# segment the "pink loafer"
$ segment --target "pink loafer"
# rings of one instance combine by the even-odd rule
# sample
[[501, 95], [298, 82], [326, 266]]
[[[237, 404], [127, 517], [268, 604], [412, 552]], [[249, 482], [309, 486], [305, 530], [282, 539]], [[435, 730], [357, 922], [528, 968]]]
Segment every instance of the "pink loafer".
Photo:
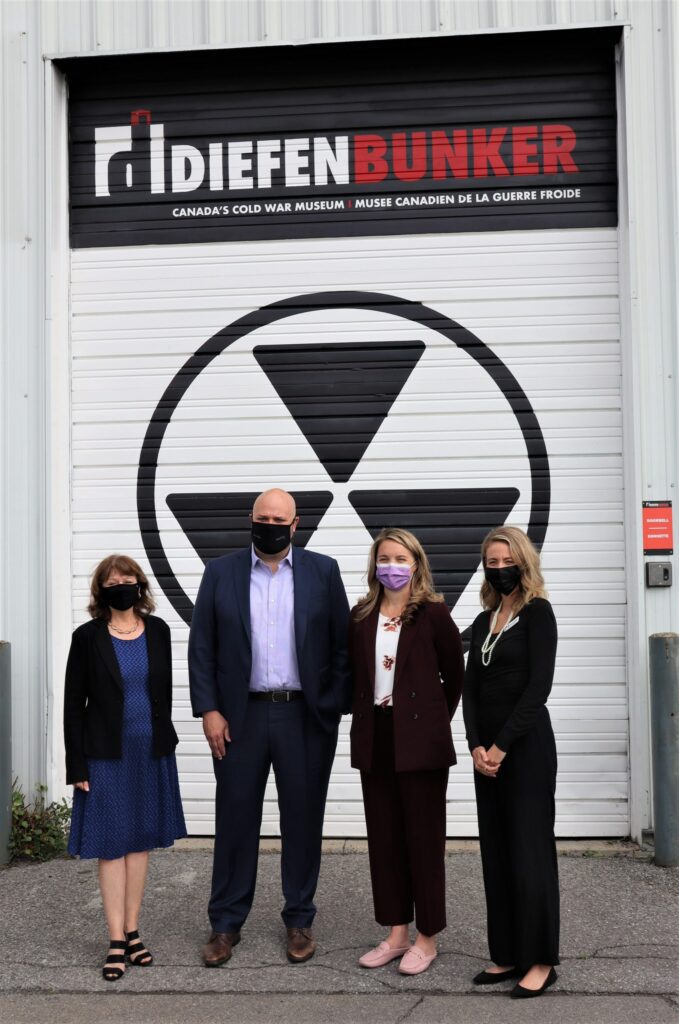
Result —
[[409, 946], [399, 947], [390, 947], [385, 940], [376, 947], [365, 954], [359, 959], [359, 963], [362, 967], [369, 968], [375, 968], [380, 967], [390, 962], [395, 959], [403, 956], [408, 950]]
[[399, 966], [399, 970], [400, 974], [413, 975], [424, 973], [437, 956], [437, 952], [427, 955], [421, 952], [417, 947], [413, 945], [408, 950], [403, 957]]

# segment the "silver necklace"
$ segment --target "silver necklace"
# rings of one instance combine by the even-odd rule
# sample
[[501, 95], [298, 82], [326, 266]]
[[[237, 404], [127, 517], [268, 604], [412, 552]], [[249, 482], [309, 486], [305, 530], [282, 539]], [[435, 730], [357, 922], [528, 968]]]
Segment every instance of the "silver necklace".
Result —
[[503, 634], [508, 627], [513, 618], [513, 613], [510, 609], [509, 617], [503, 627], [493, 639], [493, 633], [499, 614], [501, 606], [498, 606], [493, 615], [490, 625], [490, 629], [481, 649], [482, 665], [487, 668], [490, 663], [494, 649]]

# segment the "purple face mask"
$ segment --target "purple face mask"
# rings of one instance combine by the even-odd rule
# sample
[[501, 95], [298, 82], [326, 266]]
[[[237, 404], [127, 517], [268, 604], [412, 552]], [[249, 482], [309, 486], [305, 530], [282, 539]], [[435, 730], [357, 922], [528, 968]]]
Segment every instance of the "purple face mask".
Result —
[[399, 590], [406, 586], [411, 578], [411, 572], [412, 566], [407, 565], [381, 564], [376, 565], [376, 577], [379, 582], [388, 589], [393, 590]]

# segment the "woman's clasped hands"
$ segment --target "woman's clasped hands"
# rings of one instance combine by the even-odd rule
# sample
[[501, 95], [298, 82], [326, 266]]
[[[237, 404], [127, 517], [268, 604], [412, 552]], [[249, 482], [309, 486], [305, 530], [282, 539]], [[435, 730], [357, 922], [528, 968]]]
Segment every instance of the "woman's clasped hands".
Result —
[[472, 752], [472, 756], [475, 770], [481, 774], [492, 778], [496, 777], [502, 762], [507, 754], [494, 744], [487, 750], [482, 746], [475, 747]]

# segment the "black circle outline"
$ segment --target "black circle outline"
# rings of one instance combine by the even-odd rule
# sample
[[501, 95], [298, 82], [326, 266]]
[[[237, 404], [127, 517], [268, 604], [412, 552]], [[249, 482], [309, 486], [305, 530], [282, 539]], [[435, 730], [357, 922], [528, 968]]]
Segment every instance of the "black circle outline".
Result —
[[528, 453], [531, 476], [531, 511], [527, 534], [540, 551], [546, 533], [551, 501], [551, 486], [548, 457], [544, 437], [529, 399], [509, 369], [486, 344], [456, 322], [419, 302], [379, 293], [338, 291], [306, 294], [284, 299], [259, 308], [225, 327], [207, 341], [183, 365], [164, 392], [149, 423], [141, 449], [137, 482], [137, 506], [140, 529], [146, 553], [154, 575], [172, 606], [186, 623], [190, 625], [193, 603], [183, 589], [172, 570], [162, 545], [155, 505], [155, 487], [159, 453], [166, 430], [177, 406], [193, 381], [211, 362], [231, 345], [256, 329], [298, 314], [336, 308], [357, 308], [399, 316], [439, 333], [472, 356], [481, 367], [486, 370], [503, 393], [518, 421]]

